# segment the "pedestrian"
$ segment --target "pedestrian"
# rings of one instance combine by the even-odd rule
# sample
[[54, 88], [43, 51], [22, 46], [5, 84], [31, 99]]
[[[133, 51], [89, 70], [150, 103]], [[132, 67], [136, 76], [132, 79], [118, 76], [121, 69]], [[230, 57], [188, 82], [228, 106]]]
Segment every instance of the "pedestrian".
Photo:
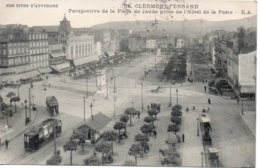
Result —
[[185, 142], [185, 136], [186, 135], [182, 134], [182, 141]]
[[207, 86], [204, 86], [204, 90], [206, 93], [207, 89]]
[[137, 116], [138, 114], [138, 118], [140, 118], [140, 112], [138, 112]]
[[211, 101], [209, 97], [208, 100], [208, 104], [211, 104]]
[[154, 132], [154, 136], [156, 139], [157, 133], [154, 129], [153, 134]]
[[50, 89], [51, 85], [49, 82], [49, 87]]
[[240, 101], [238, 96], [237, 98], [237, 102], [239, 105], [239, 101]]
[[8, 148], [9, 142], [10, 141], [6, 139], [5, 142], [6, 151]]

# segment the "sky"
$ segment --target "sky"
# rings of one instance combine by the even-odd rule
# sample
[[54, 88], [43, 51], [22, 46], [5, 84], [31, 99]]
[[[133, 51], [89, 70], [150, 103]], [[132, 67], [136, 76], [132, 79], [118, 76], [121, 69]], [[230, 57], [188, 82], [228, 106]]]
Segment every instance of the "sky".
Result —
[[[238, 19], [256, 15], [256, 2], [251, 0], [0, 0], [0, 24], [24, 24], [29, 26], [40, 25], [58, 25], [60, 20], [62, 20], [65, 13], [71, 23], [72, 27], [89, 27], [94, 25], [112, 21], [125, 21], [148, 20], [160, 20], [171, 21], [188, 19], [202, 19], [214, 21]], [[184, 5], [182, 4], [198, 5], [196, 12], [200, 10], [201, 14], [176, 14], [177, 9], [163, 10], [167, 12], [172, 11], [176, 13], [159, 14], [161, 13], [153, 14], [146, 14], [138, 13], [140, 14], [129, 13], [131, 14], [118, 13], [118, 10], [123, 10], [122, 3], [130, 4], [132, 13], [136, 9], [140, 10], [141, 13], [144, 8], [137, 8], [136, 5], [151, 4], [167, 4]], [[42, 8], [20, 7], [6, 7], [11, 4], [26, 4], [29, 6], [33, 4], [54, 4], [58, 5], [58, 8]], [[82, 14], [69, 12], [69, 9], [76, 10], [98, 10], [102, 11], [104, 9], [111, 10], [109, 9], [115, 10], [116, 13], [86, 13]], [[202, 14], [204, 10], [211, 12], [212, 9], [218, 13], [216, 14]], [[232, 14], [226, 14], [222, 13], [218, 14], [219, 10], [232, 12]], [[242, 10], [246, 11], [250, 11], [250, 14], [241, 14]], [[186, 9], [180, 9], [182, 12]], [[160, 10], [156, 9], [159, 13]], [[166, 1], [165, 3], [161, 1]]]

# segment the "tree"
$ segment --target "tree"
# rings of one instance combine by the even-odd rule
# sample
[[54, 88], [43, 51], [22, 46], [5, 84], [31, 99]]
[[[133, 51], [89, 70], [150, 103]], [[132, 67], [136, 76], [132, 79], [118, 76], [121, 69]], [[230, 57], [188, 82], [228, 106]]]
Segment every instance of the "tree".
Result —
[[120, 121], [125, 123], [125, 133], [126, 131], [126, 124], [129, 120], [129, 116], [126, 114], [125, 114], [120, 117]]
[[143, 151], [142, 148], [142, 147], [140, 143], [136, 143], [138, 144], [132, 144], [128, 152], [128, 154], [135, 157], [135, 164], [137, 167], [137, 158], [140, 154], [141, 156]]
[[177, 125], [181, 125], [182, 121], [182, 118], [179, 116], [172, 116], [171, 119], [171, 121]]
[[71, 140], [64, 145], [63, 148], [65, 152], [68, 151], [70, 151], [70, 165], [72, 165], [72, 152], [77, 150], [77, 142], [76, 142], [71, 139]]
[[132, 108], [127, 108], [124, 113], [128, 115], [129, 115], [130, 119], [130, 126], [132, 126], [132, 117], [135, 113], [135, 109], [131, 107]]
[[240, 27], [239, 26], [237, 35], [238, 39], [238, 55], [241, 51], [242, 50], [243, 50], [245, 46], [244, 40], [245, 34], [245, 29], [242, 27]]
[[49, 165], [59, 165], [61, 163], [62, 159], [60, 155], [59, 150], [56, 155], [54, 155], [49, 159], [46, 161], [46, 164]]
[[149, 124], [149, 126], [151, 126], [151, 122], [153, 127], [154, 125], [154, 118], [151, 116], [146, 116], [144, 119], [145, 122]]
[[154, 116], [156, 121], [157, 117], [158, 112], [159, 114], [158, 110], [154, 109], [150, 109], [152, 110], [148, 110], [148, 112], [147, 112], [149, 116]]
[[91, 165], [96, 166], [97, 166], [101, 163], [100, 162], [97, 156], [96, 152], [94, 152], [93, 156], [91, 156], [85, 159], [84, 161], [85, 165], [93, 166]]
[[179, 105], [176, 105], [172, 107], [172, 111], [178, 110], [179, 112], [182, 108], [182, 106], [178, 104]]
[[147, 137], [147, 134], [152, 132], [153, 128], [150, 126], [146, 124], [144, 124], [140, 129], [142, 133], [144, 133]]
[[110, 141], [111, 143], [112, 151], [112, 155], [113, 153], [113, 140], [114, 142], [117, 138], [118, 139], [119, 136], [117, 132], [113, 131], [107, 131], [102, 134], [102, 138], [106, 141]]
[[97, 144], [95, 148], [96, 151], [101, 153], [102, 155], [102, 160], [101, 158], [102, 162], [102, 166], [104, 163], [104, 156], [106, 156], [112, 149], [111, 144], [106, 142], [102, 142], [102, 143]]
[[[7, 92], [9, 93], [5, 96], [11, 100], [12, 96], [13, 98], [16, 94], [13, 92]], [[10, 107], [11, 105], [11, 101], [10, 102]]]
[[182, 112], [179, 110], [175, 110], [171, 112], [171, 115], [174, 116], [182, 116]]
[[174, 124], [169, 124], [168, 127], [167, 132], [174, 132], [175, 134], [180, 131], [180, 127], [178, 125]]
[[87, 126], [84, 125], [82, 126], [78, 129], [74, 130], [71, 138], [74, 139], [78, 139], [79, 141], [80, 146], [81, 144], [82, 151], [84, 151], [85, 141], [86, 140], [88, 139], [89, 130]]
[[137, 134], [135, 137], [135, 141], [140, 142], [148, 142], [149, 141], [149, 137], [146, 136], [142, 134]]
[[120, 143], [120, 138], [121, 132], [119, 132], [123, 129], [125, 129], [125, 124], [122, 122], [116, 122], [113, 128], [116, 130], [118, 130], [119, 137], [118, 135], [118, 137]]

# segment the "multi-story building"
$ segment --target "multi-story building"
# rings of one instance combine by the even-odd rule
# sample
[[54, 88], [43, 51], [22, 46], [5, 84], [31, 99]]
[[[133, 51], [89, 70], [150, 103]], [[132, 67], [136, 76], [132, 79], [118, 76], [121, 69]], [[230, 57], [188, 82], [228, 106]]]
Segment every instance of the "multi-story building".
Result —
[[185, 46], [185, 40], [182, 38], [177, 38], [176, 41], [176, 48], [184, 48]]
[[149, 51], [155, 51], [155, 50], [157, 47], [156, 39], [146, 39], [146, 50]]
[[70, 61], [66, 60], [66, 55], [63, 50], [63, 44], [59, 42], [54, 39], [50, 39], [49, 37], [49, 61], [50, 67], [53, 71], [55, 73], [61, 73], [68, 72], [70, 69]]
[[35, 29], [30, 29], [28, 34], [29, 38], [29, 45], [30, 61], [30, 65], [32, 69], [37, 69], [42, 73], [47, 73], [51, 71], [49, 67], [49, 55], [48, 38], [48, 34], [43, 30], [39, 31], [33, 30]]
[[94, 36], [85, 35], [77, 36], [76, 36], [72, 33], [67, 37], [66, 42], [66, 59], [73, 61], [74, 66], [78, 66], [86, 64], [91, 62], [98, 61], [98, 56], [97, 56], [94, 44]]
[[135, 36], [137, 37], [132, 37], [128, 38], [128, 47], [130, 51], [135, 52], [140, 52], [144, 50], [145, 48], [145, 39], [140, 36]]
[[29, 49], [29, 45], [28, 32], [26, 31], [22, 28], [16, 27], [4, 32], [0, 37], [0, 75], [6, 75], [3, 77], [1, 77], [2, 83], [3, 81], [8, 82], [19, 82], [17, 81], [25, 82], [29, 82], [40, 77], [40, 73], [36, 70], [30, 66], [31, 57]]

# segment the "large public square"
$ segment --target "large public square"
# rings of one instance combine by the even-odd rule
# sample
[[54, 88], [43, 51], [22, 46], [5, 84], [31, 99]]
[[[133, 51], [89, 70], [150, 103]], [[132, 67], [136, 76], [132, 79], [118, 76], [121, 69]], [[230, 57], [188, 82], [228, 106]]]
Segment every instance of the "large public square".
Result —
[[[8, 131], [1, 130], [2, 139], [9, 139], [10, 143], [7, 151], [3, 145], [0, 150], [0, 162], [3, 164], [45, 164], [53, 153], [54, 144], [51, 142], [43, 146], [35, 152], [28, 152], [24, 150], [24, 133], [34, 125], [50, 117], [46, 107], [45, 101], [47, 96], [55, 96], [59, 103], [59, 113], [56, 117], [62, 121], [62, 133], [56, 138], [56, 144], [62, 158], [61, 165], [70, 165], [70, 153], [63, 150], [64, 144], [69, 140], [73, 130], [84, 123], [84, 106], [83, 101], [85, 96], [85, 119], [91, 118], [91, 111], [95, 114], [101, 112], [112, 119], [110, 124], [113, 128], [113, 124], [117, 121], [127, 108], [132, 107], [140, 112], [140, 118], [133, 117], [131, 126], [127, 122], [127, 132], [128, 138], [122, 140], [114, 143], [113, 163], [106, 165], [124, 165], [126, 161], [134, 161], [134, 157], [128, 154], [129, 149], [134, 142], [134, 136], [141, 132], [139, 128], [145, 123], [144, 119], [147, 114], [147, 107], [152, 103], [157, 103], [161, 105], [161, 109], [154, 124], [157, 132], [157, 136], [149, 135], [149, 152], [137, 159], [137, 166], [160, 166], [162, 158], [159, 153], [160, 149], [165, 149], [169, 146], [164, 141], [175, 134], [171, 132], [167, 132], [167, 128], [170, 123], [171, 108], [178, 103], [182, 106], [182, 123], [180, 131], [177, 135], [185, 135], [185, 142], [178, 143], [177, 148], [181, 157], [181, 166], [210, 166], [207, 149], [202, 142], [202, 133], [198, 126], [198, 120], [206, 106], [209, 110], [205, 111], [211, 120], [211, 129], [212, 146], [219, 150], [219, 160], [221, 165], [227, 167], [234, 167], [253, 166], [255, 163], [255, 131], [249, 128], [255, 128], [255, 101], [251, 100], [243, 101], [243, 105], [235, 99], [225, 96], [211, 94], [203, 89], [208, 84], [199, 78], [195, 67], [210, 66], [207, 61], [202, 63], [194, 62], [192, 49], [187, 49], [186, 56], [186, 72], [193, 74], [193, 83], [185, 79], [180, 83], [178, 82], [173, 84], [172, 81], [164, 81], [160, 79], [166, 66], [172, 55], [157, 55], [151, 52], [140, 53], [134, 57], [127, 58], [125, 62], [119, 64], [115, 64], [105, 67], [108, 88], [107, 97], [96, 94], [96, 78], [94, 74], [87, 78], [74, 79], [66, 74], [50, 74], [48, 78], [38, 82], [34, 82], [31, 90], [31, 94], [37, 110], [31, 112], [32, 117], [32, 121], [29, 125], [25, 126], [25, 111], [21, 103], [17, 103], [18, 112], [13, 115], [9, 120], [9, 126]], [[73, 152], [73, 165], [84, 165], [84, 159], [92, 155], [96, 146], [86, 142], [84, 152], [79, 148]], [[28, 98], [28, 92], [30, 84], [20, 86], [19, 91], [21, 102]], [[10, 92], [18, 92], [18, 88], [4, 88], [0, 91], [0, 95], [8, 102], [6, 95]], [[2, 129], [6, 121], [5, 119], [0, 119]], [[116, 88], [116, 99], [114, 99], [114, 94]], [[145, 76], [144, 70], [149, 71]], [[209, 98], [211, 101], [210, 105], [208, 102]], [[90, 108], [90, 103], [94, 106]], [[114, 78], [116, 78], [116, 84]]]

